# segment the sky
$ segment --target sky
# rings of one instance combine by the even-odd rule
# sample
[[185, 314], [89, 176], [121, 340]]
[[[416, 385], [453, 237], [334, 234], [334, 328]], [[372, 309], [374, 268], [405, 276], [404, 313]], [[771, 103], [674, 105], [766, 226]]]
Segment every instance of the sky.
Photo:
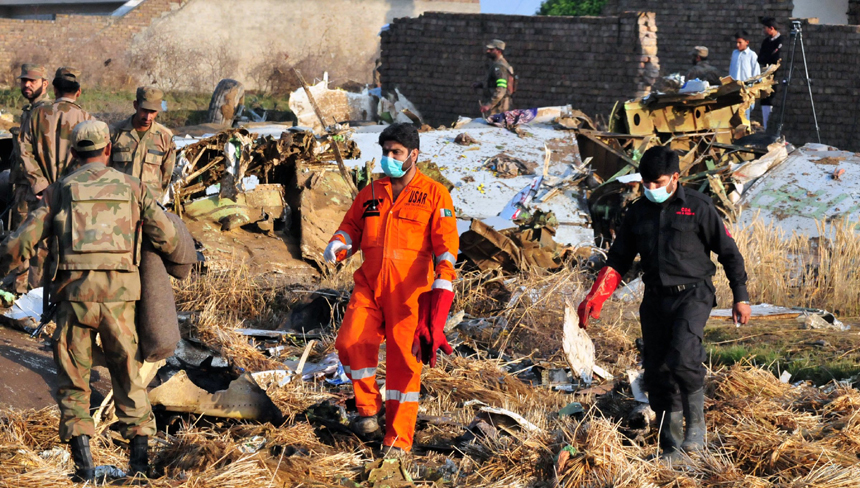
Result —
[[532, 15], [536, 12], [543, 0], [481, 0], [481, 12], [491, 14]]

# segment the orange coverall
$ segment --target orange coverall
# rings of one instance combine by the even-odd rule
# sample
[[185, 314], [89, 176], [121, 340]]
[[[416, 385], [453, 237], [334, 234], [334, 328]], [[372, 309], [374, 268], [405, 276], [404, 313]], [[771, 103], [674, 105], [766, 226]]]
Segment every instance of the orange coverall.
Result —
[[418, 319], [418, 296], [434, 287], [451, 289], [451, 283], [455, 277], [454, 265], [458, 251], [459, 241], [452, 199], [446, 188], [419, 171], [394, 202], [390, 177], [382, 178], [361, 190], [333, 238], [352, 246], [351, 252], [364, 251], [364, 263], [354, 274], [355, 286], [335, 343], [345, 371], [352, 381], [358, 411], [361, 416], [372, 416], [378, 413], [383, 403], [376, 379], [380, 344], [386, 340], [386, 431], [383, 444], [411, 450], [417, 417], [422, 364], [411, 352]]

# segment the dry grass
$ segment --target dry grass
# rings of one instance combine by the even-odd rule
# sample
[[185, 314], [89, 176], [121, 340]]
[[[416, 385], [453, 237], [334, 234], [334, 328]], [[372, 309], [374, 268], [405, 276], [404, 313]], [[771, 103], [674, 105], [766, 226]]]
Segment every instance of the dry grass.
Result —
[[[818, 236], [809, 236], [796, 233], [788, 234], [775, 224], [766, 224], [756, 217], [748, 226], [732, 225], [731, 231], [746, 262], [746, 267], [749, 278], [748, 287], [751, 297], [756, 303], [763, 302], [778, 305], [822, 308], [846, 316], [860, 316], [860, 273], [856, 272], [860, 257], [860, 234], [855, 232], [856, 223], [842, 221], [818, 222]], [[719, 303], [723, 306], [731, 306], [731, 292], [721, 268], [717, 274], [715, 281]]]
[[[594, 396], [574, 396], [527, 384], [505, 371], [506, 362], [526, 356], [545, 367], [564, 367], [559, 345], [564, 306], [581, 300], [591, 281], [582, 271], [573, 267], [558, 273], [530, 271], [513, 278], [487, 273], [466, 273], [458, 283], [456, 307], [472, 315], [495, 319], [486, 337], [467, 341], [485, 351], [480, 358], [444, 357], [436, 368], [423, 370], [420, 414], [450, 418], [446, 425], [421, 424], [415, 440], [420, 444], [450, 445], [479, 412], [480, 406], [466, 403], [475, 400], [514, 411], [539, 428], [535, 433], [515, 429], [458, 446], [449, 454], [429, 453], [406, 462], [415, 478], [450, 460], [457, 472], [445, 475], [449, 486], [527, 487], [708, 488], [853, 488], [860, 477], [860, 392], [853, 388], [831, 384], [820, 388], [782, 384], [770, 371], [745, 363], [711, 372], [706, 381], [709, 452], [673, 467], [648, 459], [656, 450], [655, 431], [643, 443], [626, 437], [622, 428], [626, 408], [598, 408]], [[207, 424], [189, 416], [176, 432], [153, 443], [153, 464], [165, 475], [150, 482], [153, 487], [232, 488], [339, 485], [342, 478], [360, 481], [365, 463], [375, 457], [372, 449], [356, 438], [319, 424], [305, 411], [324, 401], [343, 405], [344, 393], [322, 385], [295, 381], [283, 388], [271, 387], [268, 393], [287, 419], [283, 425], [228, 421]], [[820, 245], [797, 236], [781, 238], [774, 228], [757, 224], [733, 231], [748, 262], [751, 292], [757, 301], [845, 310], [860, 308], [860, 285], [849, 271], [836, 286], [825, 285], [840, 269], [848, 270], [860, 247], [853, 234], [834, 229]], [[253, 371], [283, 367], [232, 330], [244, 326], [272, 329], [279, 321], [283, 302], [296, 302], [296, 292], [261, 286], [241, 266], [176, 286], [179, 308], [195, 312], [195, 319], [182, 331], [211, 345], [237, 366]], [[67, 477], [73, 466], [57, 457], [42, 458], [39, 454], [60, 445], [56, 435], [57, 411], [53, 408], [37, 411], [0, 411], [0, 487], [72, 486]], [[609, 301], [604, 308], [602, 319], [589, 327], [598, 351], [598, 362], [617, 374], [637, 363], [633, 342], [638, 326], [629, 316], [636, 304]], [[126, 448], [109, 431], [92, 442], [96, 464], [114, 464], [123, 468], [127, 462]], [[323, 278], [320, 287], [348, 290], [358, 258]], [[583, 403], [586, 413], [582, 418], [558, 417], [558, 410], [574, 400]], [[267, 440], [257, 453], [245, 454], [239, 448], [258, 436]], [[332, 334], [313, 349], [312, 359], [332, 350]], [[630, 391], [621, 385], [612, 397], [629, 402]], [[727, 285], [720, 273], [717, 282], [724, 301]], [[288, 355], [299, 356], [302, 347], [289, 348]], [[384, 379], [383, 363], [378, 376]]]

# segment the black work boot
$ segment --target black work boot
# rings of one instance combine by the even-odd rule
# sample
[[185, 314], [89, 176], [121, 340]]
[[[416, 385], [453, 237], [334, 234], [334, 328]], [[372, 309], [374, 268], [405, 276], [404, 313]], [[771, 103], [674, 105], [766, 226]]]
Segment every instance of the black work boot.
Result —
[[148, 436], [144, 436], [138, 435], [130, 440], [129, 467], [128, 475], [130, 478], [139, 474], [146, 476], [148, 475], [149, 462], [148, 455]]
[[74, 482], [81, 482], [94, 481], [95, 477], [95, 470], [90, 449], [89, 440], [89, 436], [85, 435], [73, 436], [70, 441], [71, 453], [75, 466], [75, 472], [72, 478]]
[[670, 461], [678, 461], [681, 457], [681, 445], [683, 441], [683, 412], [680, 411], [676, 412], [664, 411], [666, 412], [657, 412], [657, 418], [659, 422], [662, 418], [659, 434], [659, 443], [661, 450], [660, 459]]
[[684, 440], [681, 445], [681, 449], [687, 452], [694, 452], [703, 450], [705, 446], [705, 440], [706, 426], [704, 414], [704, 393], [703, 388], [688, 394], [683, 398], [684, 414], [686, 421], [686, 432]]

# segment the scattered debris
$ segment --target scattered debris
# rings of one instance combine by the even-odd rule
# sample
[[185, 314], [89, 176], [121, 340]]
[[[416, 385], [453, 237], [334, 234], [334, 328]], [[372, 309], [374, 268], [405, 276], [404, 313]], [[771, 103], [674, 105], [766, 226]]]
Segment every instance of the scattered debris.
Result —
[[594, 344], [585, 330], [579, 326], [579, 320], [574, 307], [571, 304], [567, 303], [564, 310], [564, 317], [562, 347], [567, 360], [571, 367], [571, 372], [580, 378], [588, 387], [592, 383], [595, 358]]
[[470, 135], [466, 133], [462, 133], [455, 136], [454, 142], [460, 145], [466, 146], [479, 143]]
[[273, 421], [280, 418], [281, 414], [263, 389], [259, 386], [251, 375], [247, 373], [232, 381], [227, 389], [210, 392], [196, 385], [188, 376], [185, 370], [181, 370], [166, 382], [150, 391], [149, 396], [151, 404], [173, 412], [186, 412], [219, 417]]
[[[751, 318], [772, 320], [789, 319], [799, 316], [802, 312], [796, 309], [776, 306], [765, 303], [760, 304], [751, 305]], [[713, 309], [710, 314], [710, 318], [718, 318], [728, 320], [732, 319], [732, 309]]]
[[483, 167], [494, 172], [494, 174], [500, 178], [511, 178], [523, 175], [530, 175], [534, 174], [537, 167], [537, 163], [527, 162], [517, 158], [512, 157], [504, 153], [501, 153], [487, 160]]
[[[745, 190], [738, 204], [746, 209], [737, 221], [745, 226], [758, 217], [764, 224], [773, 223], [789, 233], [795, 232], [811, 236], [819, 236], [819, 222], [825, 222], [825, 235], [838, 222], [856, 222], [860, 216], [860, 158], [856, 153], [839, 150], [825, 145], [809, 143], [790, 153], [784, 163], [774, 167]], [[839, 180], [834, 179], [833, 161], [838, 161], [840, 168], [847, 170], [839, 174]]]
[[796, 321], [800, 324], [800, 329], [829, 329], [843, 331], [849, 330], [851, 327], [841, 322], [831, 313], [823, 310], [811, 309], [795, 309], [800, 311], [800, 314], [796, 317]]
[[400, 459], [379, 459], [370, 463], [365, 466], [365, 474], [368, 485], [373, 488], [403, 488], [415, 486], [410, 475]]
[[3, 321], [14, 328], [29, 333], [31, 333], [37, 329], [41, 318], [44, 303], [43, 294], [43, 288], [39, 287], [31, 290], [14, 301], [12, 307], [2, 315]]

